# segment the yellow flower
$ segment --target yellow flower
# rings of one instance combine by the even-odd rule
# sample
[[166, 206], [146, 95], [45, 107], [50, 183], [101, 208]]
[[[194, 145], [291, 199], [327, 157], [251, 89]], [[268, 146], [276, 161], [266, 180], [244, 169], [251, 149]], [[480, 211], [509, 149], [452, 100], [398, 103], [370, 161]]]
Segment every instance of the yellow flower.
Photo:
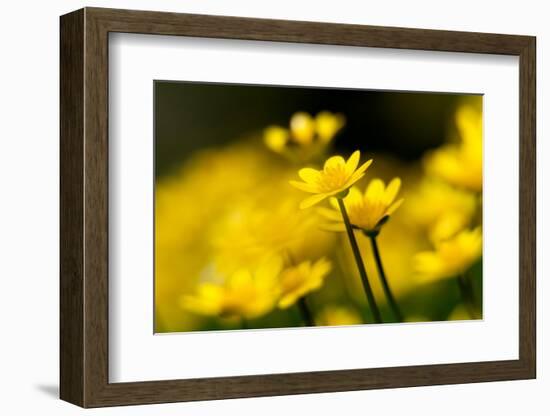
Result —
[[315, 321], [320, 325], [328, 326], [349, 325], [355, 325], [363, 323], [361, 316], [353, 309], [341, 306], [329, 306], [323, 309]]
[[441, 214], [428, 229], [428, 237], [432, 243], [436, 243], [447, 240], [463, 229], [469, 224], [472, 217], [463, 212], [457, 211], [450, 211]]
[[315, 118], [309, 114], [304, 112], [297, 112], [291, 118], [288, 129], [277, 125], [267, 127], [264, 131], [264, 142], [269, 149], [277, 153], [286, 155], [290, 157], [297, 156], [303, 161], [319, 154], [333, 139], [345, 124], [345, 120], [344, 116], [340, 114], [335, 114], [327, 111], [323, 111], [317, 114]]
[[427, 173], [443, 179], [453, 185], [461, 187], [477, 192], [482, 191], [482, 122], [481, 111], [476, 110], [470, 106], [463, 106], [457, 111], [456, 118], [456, 123], [460, 138], [460, 143], [456, 144], [448, 144], [427, 154], [424, 161], [425, 168]]
[[428, 281], [433, 281], [448, 278], [455, 277], [463, 273], [473, 265], [480, 257], [482, 253], [482, 235], [481, 228], [478, 227], [472, 230], [463, 230], [451, 239], [437, 243], [434, 251], [427, 251], [419, 253], [414, 257], [415, 269], [422, 279]]
[[277, 279], [282, 268], [282, 262], [280, 258], [274, 258], [259, 267], [253, 272], [247, 269], [241, 269], [230, 275], [228, 279], [221, 284], [207, 282], [199, 284], [196, 295], [183, 295], [180, 300], [180, 306], [186, 310], [202, 315], [230, 318], [239, 317], [250, 319], [259, 317], [272, 310], [277, 300], [279, 291], [277, 283]]
[[315, 123], [312, 117], [308, 114], [304, 112], [298, 112], [291, 117], [290, 124], [290, 135], [293, 140], [297, 143], [303, 145], [309, 144], [313, 141], [315, 133]]
[[276, 184], [269, 186], [269, 192], [265, 199], [261, 198], [257, 201], [247, 201], [242, 204], [234, 204], [233, 209], [219, 219], [213, 231], [211, 239], [213, 251], [213, 258], [218, 270], [229, 273], [245, 265], [250, 267], [273, 255], [286, 256], [290, 255], [296, 263], [311, 258], [319, 258], [331, 251], [335, 238], [327, 233], [322, 231], [319, 226], [322, 218], [314, 213], [297, 209], [300, 200], [301, 193], [290, 187], [285, 180], [280, 187]]
[[426, 231], [431, 242], [436, 243], [451, 237], [461, 230], [469, 226], [476, 211], [476, 195], [471, 192], [456, 188], [441, 181], [430, 179], [423, 181], [412, 191], [406, 195], [408, 203], [403, 208], [403, 220], [411, 226], [417, 226]]
[[281, 296], [278, 303], [279, 308], [285, 309], [291, 306], [299, 299], [307, 294], [320, 288], [331, 269], [331, 263], [323, 257], [314, 263], [310, 261], [305, 261], [295, 266], [290, 267], [286, 269], [281, 273], [280, 280]]
[[318, 137], [321, 142], [326, 143], [330, 142], [338, 132], [345, 124], [345, 117], [341, 114], [334, 114], [327, 111], [322, 112], [318, 113], [315, 119], [316, 131]]
[[301, 202], [300, 207], [302, 209], [308, 208], [316, 204], [329, 197], [345, 192], [356, 182], [364, 176], [366, 170], [372, 162], [372, 159], [357, 167], [360, 159], [360, 151], [356, 150], [346, 162], [341, 156], [332, 156], [325, 162], [322, 170], [318, 170], [311, 168], [302, 168], [298, 173], [301, 178], [304, 182], [290, 181], [290, 184], [299, 189], [306, 192], [313, 193], [313, 195]]
[[[401, 185], [401, 180], [395, 177], [386, 187], [384, 183], [381, 179], [372, 179], [363, 195], [357, 187], [351, 187], [349, 194], [343, 199], [346, 207], [351, 224], [367, 232], [377, 232], [382, 223], [402, 204], [403, 199], [395, 200]], [[327, 229], [334, 231], [345, 231], [345, 227], [337, 201], [333, 198], [330, 202], [334, 209], [319, 208], [319, 212], [329, 220], [334, 222], [326, 226]]]

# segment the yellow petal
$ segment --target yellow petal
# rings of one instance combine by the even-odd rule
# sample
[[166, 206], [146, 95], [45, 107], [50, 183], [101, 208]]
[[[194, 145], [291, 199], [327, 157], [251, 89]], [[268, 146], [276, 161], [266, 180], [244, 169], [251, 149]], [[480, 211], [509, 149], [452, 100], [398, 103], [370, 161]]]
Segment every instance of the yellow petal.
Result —
[[298, 112], [291, 117], [290, 126], [293, 138], [295, 139], [295, 141], [301, 144], [308, 144], [312, 142], [314, 136], [315, 130], [315, 124], [313, 119], [308, 113], [302, 112]]
[[323, 200], [329, 196], [326, 194], [317, 194], [311, 196], [300, 203], [300, 209], [305, 209], [311, 207], [315, 205]]
[[331, 262], [326, 259], [324, 257], [320, 259], [313, 265], [312, 272], [313, 274], [317, 274], [318, 275], [323, 276], [327, 274], [331, 271], [332, 267], [332, 266]]
[[385, 193], [385, 204], [389, 205], [394, 200], [398, 193], [401, 185], [401, 181], [400, 178], [396, 177], [396, 178], [392, 179], [386, 188]]
[[351, 187], [348, 194], [345, 199], [346, 205], [347, 206], [357, 204], [361, 204], [363, 199], [362, 195], [359, 189], [355, 186]]
[[324, 165], [324, 169], [325, 171], [340, 166], [345, 167], [346, 163], [343, 157], [341, 156], [333, 156], [326, 160], [326, 161]]
[[309, 168], [304, 168], [299, 170], [298, 174], [306, 183], [313, 184], [317, 183], [321, 175], [319, 171], [315, 169]]
[[430, 276], [438, 274], [442, 268], [441, 260], [436, 253], [428, 251], [424, 251], [416, 254], [414, 258], [414, 267], [416, 272]]
[[227, 283], [228, 287], [236, 288], [251, 284], [253, 279], [251, 274], [248, 270], [244, 269], [240, 269], [231, 275]]
[[317, 133], [321, 141], [325, 143], [329, 142], [342, 127], [345, 123], [345, 119], [343, 115], [339, 114], [333, 114], [327, 111], [322, 112], [318, 113], [315, 119]]
[[291, 306], [296, 302], [297, 298], [294, 293], [290, 293], [281, 297], [278, 303], [278, 307], [281, 309], [286, 309]]
[[353, 173], [356, 169], [358, 165], [360, 158], [360, 151], [358, 150], [354, 152], [353, 152], [346, 163], [346, 171], [348, 175], [352, 175]]
[[[353, 175], [362, 175], [359, 177], [362, 177], [364, 172], [366, 171], [368, 167], [372, 164], [373, 160], [374, 159], [371, 159], [369, 160], [363, 164], [356, 170], [355, 171]], [[356, 181], [355, 179], [354, 183]]]
[[386, 210], [386, 214], [389, 215], [390, 215], [394, 212], [400, 207], [404, 200], [405, 199], [400, 199], [393, 204]]
[[339, 204], [337, 199], [333, 197], [331, 197], [329, 201], [330, 205], [334, 208], [339, 212], [340, 212]]
[[359, 180], [366, 174], [363, 172], [356, 171], [348, 180], [344, 186], [345, 189], [350, 187]]
[[272, 150], [276, 152], [280, 152], [283, 150], [288, 139], [288, 130], [278, 126], [271, 126], [264, 130], [264, 141], [267, 146]]
[[382, 201], [384, 194], [384, 183], [380, 178], [376, 178], [371, 180], [365, 192], [365, 198], [371, 201]]
[[311, 193], [318, 193], [318, 187], [312, 184], [296, 181], [292, 180], [288, 182], [296, 188], [303, 191]]

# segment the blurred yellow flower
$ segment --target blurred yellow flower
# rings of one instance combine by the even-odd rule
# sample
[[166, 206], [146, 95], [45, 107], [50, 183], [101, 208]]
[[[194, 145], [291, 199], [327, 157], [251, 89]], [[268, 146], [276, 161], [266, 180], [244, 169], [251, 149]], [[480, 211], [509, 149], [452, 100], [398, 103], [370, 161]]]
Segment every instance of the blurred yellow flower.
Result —
[[480, 257], [482, 253], [482, 235], [481, 228], [478, 227], [472, 230], [463, 230], [455, 236], [448, 240], [437, 243], [434, 251], [428, 251], [417, 253], [414, 259], [415, 269], [419, 276], [423, 280], [432, 281], [459, 276], [471, 267]]
[[288, 267], [280, 274], [280, 279], [281, 296], [278, 303], [279, 308], [285, 309], [289, 307], [302, 297], [311, 292], [319, 289], [330, 271], [332, 267], [330, 261], [322, 258], [313, 263], [310, 261], [305, 261], [295, 266]]
[[310, 212], [298, 210], [298, 206], [300, 193], [292, 188], [285, 182], [285, 186], [280, 189], [274, 186], [270, 186], [270, 196], [253, 203], [235, 205], [233, 210], [229, 211], [225, 217], [221, 219], [213, 231], [212, 241], [213, 255], [216, 265], [222, 272], [230, 272], [244, 265], [253, 266], [265, 259], [274, 255], [285, 256], [290, 255], [294, 261], [298, 262], [310, 258], [318, 258], [330, 252], [334, 242], [334, 237], [319, 229], [320, 216]]
[[226, 281], [221, 284], [206, 282], [199, 284], [195, 295], [183, 295], [180, 300], [180, 306], [184, 309], [202, 315], [230, 318], [238, 317], [248, 319], [260, 317], [273, 309], [278, 297], [278, 290], [277, 279], [282, 268], [282, 262], [280, 258], [273, 258], [253, 271], [246, 269], [240, 269], [228, 277]]
[[[361, 229], [368, 233], [377, 232], [381, 224], [385, 222], [390, 215], [402, 204], [403, 199], [395, 200], [401, 186], [401, 182], [400, 178], [394, 178], [386, 187], [383, 181], [377, 178], [372, 180], [367, 187], [363, 195], [357, 187], [352, 187], [349, 193], [344, 199], [349, 218], [352, 225]], [[337, 201], [333, 197], [330, 202], [334, 209], [319, 208], [319, 213], [332, 222], [323, 227], [333, 231], [345, 231], [345, 227]]]
[[336, 114], [326, 111], [318, 113], [315, 119], [316, 132], [321, 142], [326, 143], [331, 141], [334, 137], [342, 128], [345, 124], [345, 117], [341, 114]]
[[341, 114], [337, 114], [326, 111], [322, 111], [314, 117], [305, 112], [297, 112], [291, 117], [289, 128], [274, 125], [267, 127], [264, 131], [264, 142], [269, 149], [277, 153], [292, 156], [296, 155], [303, 161], [320, 154], [342, 128], [345, 124], [345, 117]]
[[318, 170], [311, 168], [302, 168], [298, 173], [301, 178], [304, 182], [290, 181], [290, 184], [299, 189], [306, 192], [315, 194], [301, 202], [300, 207], [302, 209], [308, 208], [331, 196], [344, 193], [356, 182], [364, 176], [366, 170], [372, 162], [372, 158], [357, 168], [360, 158], [360, 151], [356, 150], [346, 162], [342, 156], [332, 156], [325, 162], [322, 170]]
[[403, 208], [403, 221], [412, 226], [418, 226], [427, 231], [430, 242], [435, 243], [450, 238], [461, 230], [469, 226], [476, 211], [476, 197], [474, 193], [456, 188], [438, 180], [424, 180], [412, 191], [406, 194], [408, 202]]
[[424, 161], [425, 168], [427, 173], [443, 179], [453, 185], [465, 188], [475, 192], [481, 192], [482, 188], [482, 114], [473, 107], [468, 105], [461, 106], [456, 114], [456, 123], [460, 138], [460, 143], [456, 144], [448, 144], [427, 154]]
[[355, 325], [364, 323], [361, 317], [354, 309], [342, 306], [328, 306], [321, 311], [316, 320], [319, 325], [327, 326], [350, 325]]
[[428, 229], [428, 237], [433, 244], [449, 239], [465, 228], [469, 224], [471, 217], [464, 212], [456, 211], [450, 211], [441, 214]]

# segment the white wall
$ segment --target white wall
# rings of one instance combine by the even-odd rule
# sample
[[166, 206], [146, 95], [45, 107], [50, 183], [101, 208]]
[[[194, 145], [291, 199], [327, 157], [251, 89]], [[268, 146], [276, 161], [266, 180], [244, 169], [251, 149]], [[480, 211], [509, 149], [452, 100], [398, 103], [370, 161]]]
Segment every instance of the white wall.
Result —
[[230, 414], [249, 415], [311, 414], [326, 415], [338, 413], [363, 415], [368, 414], [450, 415], [514, 414], [547, 415], [550, 409], [550, 361], [546, 360], [544, 348], [549, 335], [548, 325], [544, 333], [542, 325], [549, 312], [543, 302], [550, 299], [549, 286], [542, 281], [549, 262], [543, 256], [543, 244], [550, 234], [549, 225], [540, 215], [548, 206], [548, 188], [543, 195], [543, 181], [548, 178], [548, 170], [541, 165], [550, 161], [550, 146], [545, 142], [550, 138], [543, 128], [544, 103], [550, 100], [550, 66], [544, 66], [550, 54], [550, 27], [544, 1], [461, 0], [457, 2], [427, 1], [403, 1], [365, 2], [351, 0], [319, 1], [278, 0], [274, 1], [235, 0], [224, 2], [212, 0], [170, 0], [80, 1], [58, 0], [32, 2], [21, 0], [17, 2], [4, 2], [0, 17], [1, 42], [0, 137], [2, 148], [0, 155], [0, 181], [3, 197], [0, 204], [0, 276], [2, 280], [0, 306], [2, 337], [0, 349], [0, 408], [3, 414], [77, 414], [82, 410], [56, 399], [58, 379], [58, 39], [58, 16], [83, 6], [96, 6], [306, 20], [536, 35], [538, 44], [538, 213], [538, 275], [539, 351], [538, 380], [299, 396], [148, 406], [88, 411], [87, 414], [170, 414], [185, 415]]

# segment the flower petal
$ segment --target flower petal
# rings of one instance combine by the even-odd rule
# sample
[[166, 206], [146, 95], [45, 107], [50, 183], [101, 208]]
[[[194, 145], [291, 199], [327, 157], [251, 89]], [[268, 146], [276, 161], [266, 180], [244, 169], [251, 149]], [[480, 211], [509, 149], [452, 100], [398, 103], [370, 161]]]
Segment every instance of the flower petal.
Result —
[[300, 203], [300, 209], [305, 209], [311, 207], [315, 205], [323, 200], [329, 196], [326, 194], [315, 194], [317, 195], [313, 195], [308, 198], [307, 198]]
[[313, 119], [310, 114], [303, 112], [299, 112], [294, 114], [291, 118], [290, 123], [290, 128], [293, 137], [295, 141], [303, 145], [307, 145], [311, 143], [314, 137], [315, 129], [315, 124]]
[[290, 293], [281, 297], [278, 303], [278, 307], [281, 309], [286, 309], [291, 306], [296, 302], [297, 298], [295, 294], [294, 293]]
[[268, 148], [278, 153], [282, 152], [288, 140], [288, 130], [278, 126], [269, 126], [264, 132], [264, 141]]
[[351, 205], [362, 204], [363, 199], [361, 191], [355, 186], [354, 186], [352, 187], [351, 187], [348, 194], [345, 199], [346, 204], [347, 206]]
[[376, 179], [371, 180], [365, 191], [365, 198], [372, 202], [377, 202], [382, 201], [385, 193], [385, 186], [383, 181], [378, 178], [374, 178]]
[[340, 114], [334, 114], [327, 111], [321, 111], [315, 118], [316, 130], [319, 138], [323, 143], [327, 143], [332, 140], [336, 133], [342, 128], [345, 123], [345, 117]]
[[390, 215], [394, 212], [400, 207], [404, 200], [405, 199], [400, 199], [390, 206], [386, 211], [386, 215]]
[[325, 258], [323, 257], [313, 264], [312, 269], [312, 273], [317, 275], [321, 277], [322, 278], [331, 271], [332, 267], [332, 263]]
[[372, 163], [373, 161], [373, 159], [371, 159], [361, 165], [353, 174], [355, 175], [359, 174], [363, 174]]
[[389, 184], [387, 186], [385, 192], [385, 201], [386, 205], [388, 205], [392, 203], [400, 189], [401, 185], [401, 181], [400, 178], [396, 177], [395, 178], [391, 180]]
[[331, 197], [329, 201], [330, 205], [336, 210], [339, 212], [340, 212], [340, 210], [337, 198], [333, 197]]
[[346, 163], [346, 170], [347, 174], [351, 176], [356, 169], [358, 165], [360, 158], [360, 150], [355, 150], [357, 151], [353, 152]]
[[331, 157], [325, 161], [324, 168], [325, 171], [340, 166], [345, 167], [346, 163], [343, 157], [341, 156], [333, 156]]
[[344, 186], [343, 188], [346, 189], [350, 187], [364, 176], [365, 174], [364, 172], [360, 172], [356, 171], [348, 180]]
[[311, 168], [304, 168], [299, 170], [298, 174], [302, 180], [304, 180], [306, 183], [313, 184], [317, 183], [321, 175], [319, 171], [315, 169]]
[[315, 185], [307, 183], [292, 180], [288, 182], [296, 188], [303, 191], [311, 193], [318, 193], [318, 189]]

